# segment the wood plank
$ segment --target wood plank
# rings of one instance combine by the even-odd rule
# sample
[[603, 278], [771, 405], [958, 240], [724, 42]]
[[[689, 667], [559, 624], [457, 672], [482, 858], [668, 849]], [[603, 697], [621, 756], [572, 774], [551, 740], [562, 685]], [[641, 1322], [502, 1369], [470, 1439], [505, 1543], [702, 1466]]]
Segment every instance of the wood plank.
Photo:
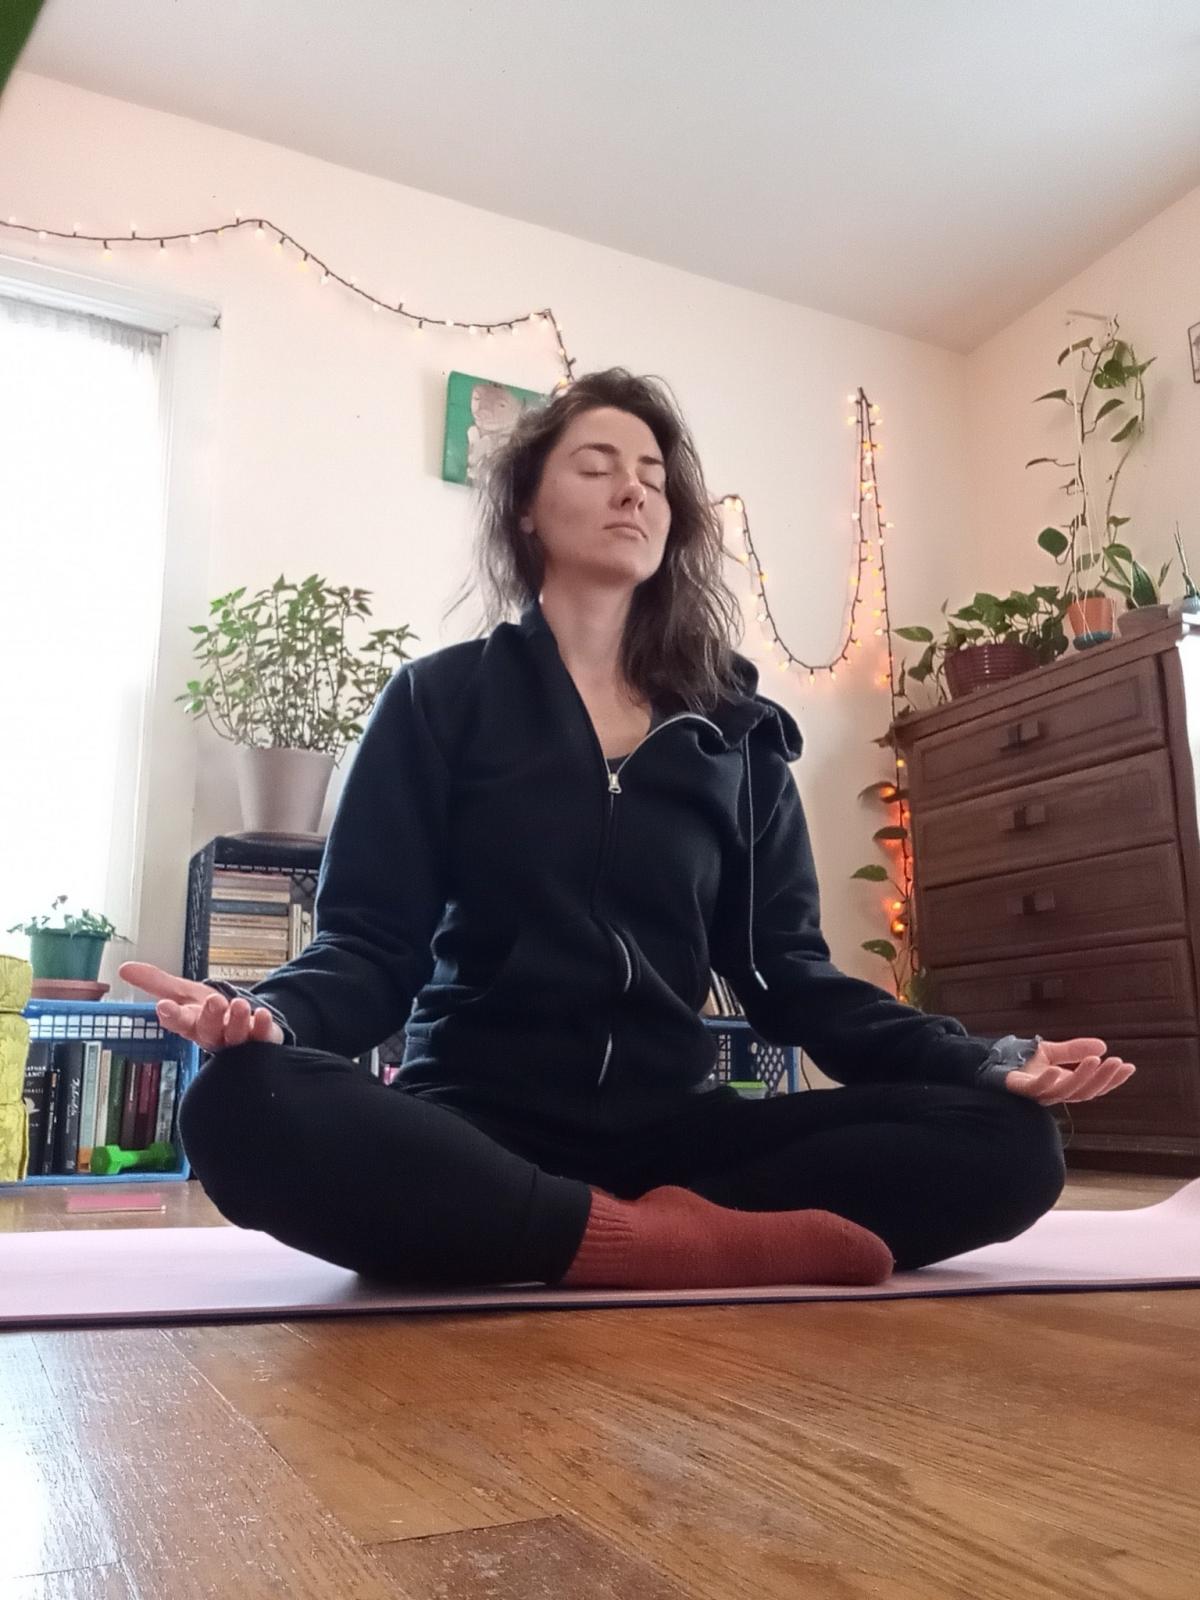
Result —
[[94, 1492], [78, 1454], [64, 1447], [67, 1425], [58, 1399], [57, 1386], [46, 1373], [33, 1334], [11, 1333], [0, 1336], [0, 1580], [33, 1581], [38, 1575], [69, 1569], [102, 1569], [117, 1560], [117, 1549], [105, 1522], [102, 1504]]
[[115, 1565], [101, 1568], [90, 1568], [54, 1572], [21, 1578], [0, 1580], [0, 1600], [139, 1600], [120, 1567]]
[[[99, 1537], [116, 1548], [138, 1598], [238, 1596], [238, 1600], [277, 1600], [281, 1593], [299, 1600], [351, 1596], [358, 1600], [395, 1600], [397, 1589], [262, 1438], [212, 1388], [159, 1331], [88, 1331], [32, 1336], [59, 1404], [63, 1426], [60, 1447], [63, 1463], [81, 1459], [92, 1491], [102, 1506]], [[62, 1507], [47, 1500], [40, 1515], [53, 1521]]]
[[411, 1539], [374, 1548], [375, 1559], [414, 1593], [436, 1594], [439, 1600], [579, 1600], [687, 1600], [686, 1592], [669, 1582], [644, 1561], [629, 1557], [592, 1532], [564, 1517], [553, 1517], [419, 1540]]
[[[435, 1416], [414, 1398], [429, 1382], [428, 1372], [408, 1359], [417, 1319], [390, 1317], [351, 1322], [237, 1326], [197, 1326], [170, 1330], [170, 1340], [221, 1395], [267, 1439], [320, 1500], [358, 1540], [368, 1542], [427, 1536], [537, 1518], [554, 1508], [546, 1493], [525, 1481], [511, 1459], [483, 1448], [471, 1419], [479, 1398], [477, 1381], [468, 1381], [462, 1406]], [[400, 1381], [392, 1394], [363, 1378], [352, 1353], [365, 1346], [395, 1364]], [[420, 1361], [431, 1359], [423, 1342]]]

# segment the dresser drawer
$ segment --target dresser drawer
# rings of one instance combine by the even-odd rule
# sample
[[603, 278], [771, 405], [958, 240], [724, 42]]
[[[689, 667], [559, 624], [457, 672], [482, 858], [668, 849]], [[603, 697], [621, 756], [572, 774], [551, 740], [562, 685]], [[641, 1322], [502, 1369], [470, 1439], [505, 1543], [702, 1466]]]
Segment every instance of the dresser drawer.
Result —
[[1195, 1026], [1195, 995], [1189, 944], [1180, 938], [1037, 957], [931, 969], [929, 975], [931, 988], [930, 1009], [958, 1018], [970, 1032], [987, 1036], [1007, 1034], [1061, 1038], [1087, 1035], [1110, 1039], [1119, 1033], [1129, 1036], [1153, 1035]]
[[1181, 866], [1176, 845], [1170, 842], [1087, 860], [1052, 865], [923, 891], [920, 907], [920, 955], [926, 968], [1057, 950], [1079, 951], [1099, 944], [1188, 935]]
[[949, 730], [916, 740], [908, 752], [909, 784], [915, 811], [924, 802], [944, 803], [950, 799], [1025, 784], [1031, 779], [1093, 766], [1165, 743], [1164, 711], [1156, 657], [1141, 659], [1026, 704], [985, 715]]
[[1200, 1138], [1200, 1044], [1195, 1037], [1138, 1038], [1118, 1033], [1104, 1036], [1109, 1053], [1134, 1063], [1138, 1070], [1111, 1094], [1092, 1100], [1067, 1105], [1077, 1137], [1091, 1134], [1193, 1140]]
[[1016, 792], [1008, 791], [912, 813], [915, 872], [924, 892], [940, 884], [969, 881], [1041, 865], [1088, 860], [1135, 846], [1176, 839], [1176, 826], [1171, 767], [1165, 748], [1032, 784]]

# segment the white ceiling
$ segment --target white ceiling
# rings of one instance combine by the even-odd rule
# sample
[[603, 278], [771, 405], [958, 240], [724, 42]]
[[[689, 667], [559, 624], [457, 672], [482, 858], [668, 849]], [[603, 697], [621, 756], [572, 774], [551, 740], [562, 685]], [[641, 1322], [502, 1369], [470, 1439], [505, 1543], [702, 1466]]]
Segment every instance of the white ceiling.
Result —
[[275, 142], [322, 158], [727, 282], [967, 351], [1200, 181], [1200, 0], [336, 0], [47, 0], [20, 65], [34, 72]]

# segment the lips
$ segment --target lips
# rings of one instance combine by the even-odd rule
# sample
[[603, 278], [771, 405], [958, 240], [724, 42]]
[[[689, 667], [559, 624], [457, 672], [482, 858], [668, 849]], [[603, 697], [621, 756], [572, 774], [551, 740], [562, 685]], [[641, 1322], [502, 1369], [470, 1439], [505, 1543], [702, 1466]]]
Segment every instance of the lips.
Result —
[[644, 538], [645, 536], [642, 530], [631, 525], [623, 524], [618, 524], [614, 525], [609, 525], [609, 530], [626, 533], [639, 538]]

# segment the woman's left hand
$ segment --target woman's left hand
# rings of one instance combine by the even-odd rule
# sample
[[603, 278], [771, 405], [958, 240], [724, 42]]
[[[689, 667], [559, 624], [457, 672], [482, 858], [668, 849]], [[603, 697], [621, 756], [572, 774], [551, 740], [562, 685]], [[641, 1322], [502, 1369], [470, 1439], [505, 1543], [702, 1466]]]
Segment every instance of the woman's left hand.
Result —
[[1043, 1105], [1090, 1100], [1110, 1092], [1128, 1079], [1136, 1070], [1134, 1065], [1118, 1057], [1104, 1055], [1106, 1042], [1095, 1038], [1077, 1038], [1061, 1042], [1042, 1041], [1037, 1051], [1023, 1066], [1008, 1073], [1004, 1085], [1009, 1091], [1035, 1100]]

